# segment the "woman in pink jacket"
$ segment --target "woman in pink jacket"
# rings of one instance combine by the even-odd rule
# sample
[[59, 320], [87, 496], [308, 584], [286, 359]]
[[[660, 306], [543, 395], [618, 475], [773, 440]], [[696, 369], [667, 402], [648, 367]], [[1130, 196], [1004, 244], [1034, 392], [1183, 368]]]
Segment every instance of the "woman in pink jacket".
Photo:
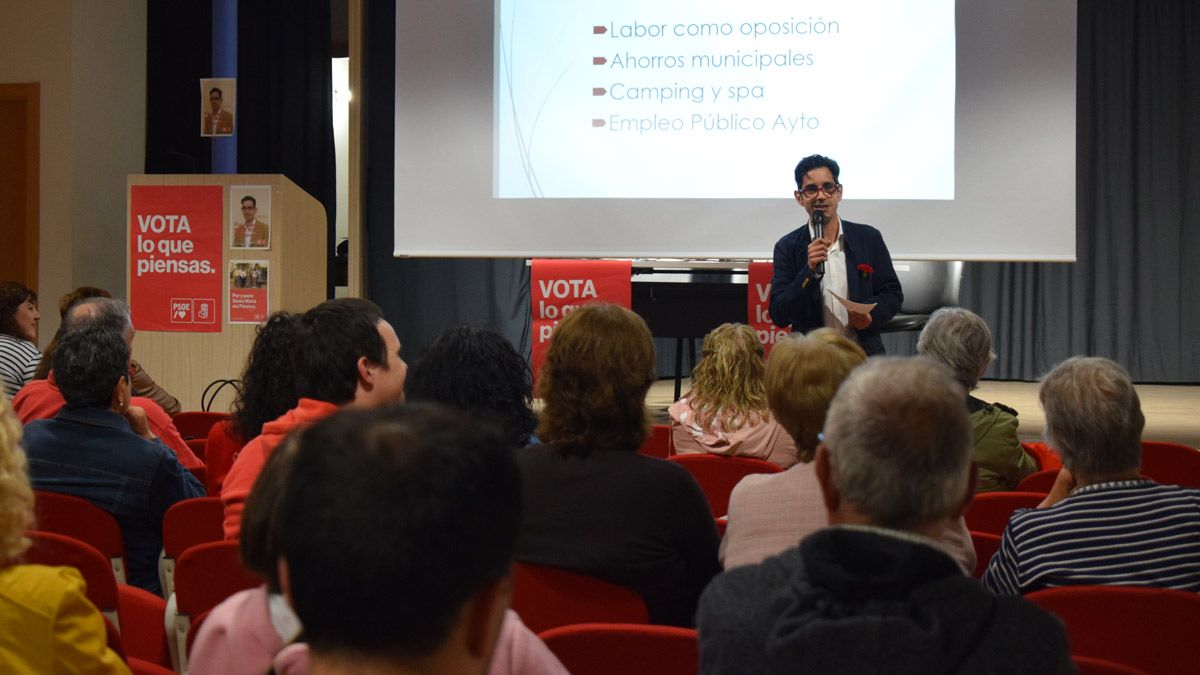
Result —
[[675, 450], [679, 453], [707, 452], [716, 454], [764, 459], [787, 468], [797, 463], [797, 448], [784, 429], [771, 418], [764, 383], [764, 350], [754, 330], [747, 325], [726, 323], [711, 331], [704, 339], [702, 358], [694, 369], [691, 389], [669, 408]]

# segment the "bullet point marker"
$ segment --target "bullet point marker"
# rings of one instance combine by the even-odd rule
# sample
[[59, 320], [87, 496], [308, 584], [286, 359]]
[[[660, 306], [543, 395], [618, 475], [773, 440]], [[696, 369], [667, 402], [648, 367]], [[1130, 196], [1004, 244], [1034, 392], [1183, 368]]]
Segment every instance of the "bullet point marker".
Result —
[[594, 25], [593, 28], [593, 34], [603, 34], [607, 33], [607, 27], [602, 25]]
[[602, 87], [593, 87], [592, 92], [593, 96], [602, 96], [606, 94], [607, 90]]
[[607, 63], [607, 59], [602, 56], [597, 57], [593, 57], [592, 61], [593, 65], [604, 65]]
[[592, 121], [592, 127], [602, 127], [606, 126], [605, 119], [595, 118]]

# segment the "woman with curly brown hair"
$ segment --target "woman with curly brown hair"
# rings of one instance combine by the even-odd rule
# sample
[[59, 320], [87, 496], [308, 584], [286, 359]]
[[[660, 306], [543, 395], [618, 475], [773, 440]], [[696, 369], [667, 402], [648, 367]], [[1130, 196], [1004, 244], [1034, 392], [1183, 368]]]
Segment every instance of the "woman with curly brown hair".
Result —
[[650, 429], [644, 398], [656, 377], [652, 336], [641, 317], [616, 305], [592, 304], [578, 308], [557, 325], [536, 390], [544, 405], [536, 434], [544, 442], [518, 451], [526, 510], [516, 556], [520, 561], [557, 567], [597, 577], [634, 589], [646, 600], [651, 622], [690, 626], [700, 592], [718, 571], [717, 535], [709, 507], [697, 484], [680, 465], [636, 453]]
[[42, 355], [36, 345], [40, 315], [38, 311], [36, 293], [19, 282], [0, 282], [0, 380], [3, 384], [5, 398], [11, 400], [24, 385], [32, 379], [42, 359]]
[[796, 447], [782, 427], [771, 418], [764, 381], [765, 366], [763, 348], [755, 331], [745, 324], [725, 323], [712, 330], [704, 339], [702, 358], [693, 370], [691, 390], [669, 407], [674, 445], [678, 453], [709, 453], [763, 459], [787, 468], [797, 463]]
[[13, 673], [87, 672], [92, 673], [129, 673], [128, 668], [107, 645], [103, 615], [86, 599], [84, 580], [75, 568], [19, 564], [20, 557], [31, 544], [24, 532], [34, 524], [34, 497], [27, 474], [25, 456], [20, 446], [21, 428], [7, 401], [0, 398], [0, 672]]

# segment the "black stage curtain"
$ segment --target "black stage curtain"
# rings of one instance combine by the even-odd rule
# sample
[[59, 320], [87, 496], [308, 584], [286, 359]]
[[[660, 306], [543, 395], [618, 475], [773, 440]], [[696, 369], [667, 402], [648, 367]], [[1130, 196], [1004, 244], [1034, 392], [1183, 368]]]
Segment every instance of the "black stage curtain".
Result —
[[366, 136], [370, 139], [366, 150], [366, 203], [368, 296], [380, 305], [401, 339], [406, 359], [414, 360], [436, 335], [447, 328], [460, 324], [494, 328], [527, 354], [530, 346], [529, 275], [522, 259], [398, 259], [393, 256], [394, 185], [395, 5], [389, 2], [367, 2], [366, 7], [365, 64], [363, 100]]
[[[1079, 3], [1077, 114], [1077, 264], [971, 263], [965, 266], [961, 303], [984, 316], [993, 330], [997, 359], [988, 377], [1034, 380], [1060, 360], [1076, 354], [1104, 355], [1119, 361], [1139, 382], [1200, 382], [1200, 352], [1192, 343], [1200, 334], [1200, 320], [1189, 300], [1200, 292], [1200, 134], [1195, 133], [1200, 105], [1200, 11], [1192, 0], [1088, 0]], [[389, 2], [369, 4], [367, 131], [370, 139], [367, 202], [371, 297], [381, 304], [411, 345], [421, 345], [443, 328], [458, 322], [498, 326], [518, 344], [528, 347], [528, 276], [521, 260], [399, 261], [392, 258], [392, 142], [394, 62], [394, 10]], [[1030, 157], [1029, 172], [995, 188], [1011, 198], [1013, 217], [1037, 218], [1021, 210], [1023, 192], [1038, 189], [1038, 158]], [[914, 335], [895, 335], [887, 343], [891, 353], [911, 353]]]
[[183, 0], [178, 2], [150, 2], [147, 6], [147, 95], [145, 172], [149, 174], [174, 173], [209, 173], [211, 169], [211, 139], [200, 137], [200, 108], [199, 79], [211, 76], [212, 66], [212, 0]]
[[[993, 329], [997, 359], [990, 376], [1006, 379], [1035, 379], [1066, 357], [1079, 354], [1106, 356], [1123, 364], [1138, 382], [1200, 382], [1200, 356], [1194, 341], [1200, 336], [1200, 318], [1190, 301], [1200, 295], [1200, 136], [1196, 133], [1200, 110], [1200, 7], [1190, 0], [1089, 0], [1079, 3], [1077, 111], [1077, 264], [966, 264], [961, 302], [984, 316]], [[1037, 213], [1021, 213], [1021, 193], [1038, 188], [1036, 158], [1031, 158], [1029, 171], [996, 188], [1010, 195], [1014, 217], [1037, 218]]]
[[333, 133], [330, 7], [328, 0], [239, 0], [238, 9], [238, 171], [242, 173], [282, 173], [323, 204], [327, 217], [327, 295], [332, 298], [334, 278], [333, 261], [336, 208], [336, 176]]

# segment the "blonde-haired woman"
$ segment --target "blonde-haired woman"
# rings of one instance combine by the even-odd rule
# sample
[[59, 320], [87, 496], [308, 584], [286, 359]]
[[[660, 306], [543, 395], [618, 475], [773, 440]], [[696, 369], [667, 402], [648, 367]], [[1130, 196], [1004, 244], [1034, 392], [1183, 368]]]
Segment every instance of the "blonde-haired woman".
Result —
[[7, 401], [0, 396], [0, 673], [56, 673], [60, 672], [129, 673], [128, 667], [107, 647], [105, 627], [101, 613], [85, 598], [85, 584], [75, 568], [17, 564], [31, 543], [24, 533], [33, 523], [33, 495], [27, 475], [24, 454], [19, 444], [21, 429]]
[[691, 390], [669, 407], [675, 451], [679, 453], [708, 453], [764, 459], [787, 468], [797, 463], [797, 447], [782, 427], [771, 418], [764, 381], [765, 366], [763, 348], [754, 330], [743, 324], [725, 323], [713, 330], [704, 338], [702, 358], [693, 370]]

